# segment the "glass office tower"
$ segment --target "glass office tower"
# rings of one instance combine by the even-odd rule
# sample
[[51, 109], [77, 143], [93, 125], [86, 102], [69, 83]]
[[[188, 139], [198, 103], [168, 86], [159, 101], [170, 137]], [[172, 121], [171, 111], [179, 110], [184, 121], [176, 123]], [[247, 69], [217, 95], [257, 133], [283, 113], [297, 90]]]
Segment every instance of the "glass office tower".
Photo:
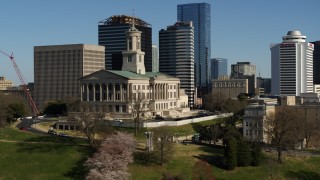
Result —
[[212, 58], [211, 67], [211, 76], [212, 80], [217, 79], [218, 79], [219, 76], [228, 76], [228, 69], [227, 71], [228, 65], [227, 67], [228, 60], [224, 58]]
[[99, 45], [105, 46], [105, 70], [122, 70], [122, 51], [126, 51], [126, 31], [131, 28], [133, 23], [138, 30], [142, 32], [141, 37], [141, 49], [145, 54], [145, 67], [147, 72], [152, 72], [152, 29], [150, 24], [136, 17], [123, 15], [116, 15], [108, 18], [99, 22], [98, 27], [98, 31], [99, 35], [98, 39], [99, 41]]
[[181, 22], [189, 21], [193, 21], [194, 31], [194, 49], [195, 71], [195, 80], [198, 91], [198, 95], [201, 97], [209, 91], [211, 87], [211, 40], [210, 36], [211, 32], [210, 17], [210, 4], [206, 3], [193, 3], [189, 4], [181, 4], [177, 6], [177, 20]]

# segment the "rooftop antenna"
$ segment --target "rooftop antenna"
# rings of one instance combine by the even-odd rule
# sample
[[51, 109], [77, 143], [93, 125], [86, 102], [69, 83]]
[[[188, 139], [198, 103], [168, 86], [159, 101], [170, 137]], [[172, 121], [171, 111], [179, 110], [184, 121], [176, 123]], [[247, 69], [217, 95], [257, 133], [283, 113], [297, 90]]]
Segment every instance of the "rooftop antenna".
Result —
[[259, 79], [261, 77], [260, 74], [260, 67], [259, 70]]
[[132, 13], [133, 13], [132, 17], [133, 23], [133, 28], [135, 23], [134, 13], [134, 9], [132, 9]]

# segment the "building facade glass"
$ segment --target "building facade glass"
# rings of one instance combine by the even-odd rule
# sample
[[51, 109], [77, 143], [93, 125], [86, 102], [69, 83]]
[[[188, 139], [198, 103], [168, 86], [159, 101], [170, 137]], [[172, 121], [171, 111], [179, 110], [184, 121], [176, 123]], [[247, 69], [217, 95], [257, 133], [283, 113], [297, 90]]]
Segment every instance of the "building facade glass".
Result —
[[151, 25], [144, 21], [136, 17], [121, 15], [117, 16], [111, 16], [110, 18], [100, 21], [98, 25], [98, 41], [99, 45], [105, 46], [105, 69], [110, 70], [121, 70], [122, 66], [122, 51], [125, 51], [127, 49], [126, 44], [126, 31], [134, 24], [137, 29], [142, 32], [141, 39], [141, 48], [144, 53], [145, 51], [145, 65], [146, 71], [151, 72], [152, 70], [152, 30]]
[[211, 87], [211, 38], [210, 33], [211, 35], [210, 10], [210, 4], [206, 3], [193, 3], [189, 4], [181, 4], [177, 6], [177, 20], [181, 22], [189, 21], [193, 21], [194, 31], [194, 49], [195, 71], [195, 82], [198, 89], [197, 93], [201, 96], [208, 92]]
[[185, 90], [186, 95], [188, 95], [188, 99], [189, 107], [194, 107], [195, 86], [194, 79], [195, 79], [194, 68], [194, 30], [191, 22], [178, 22], [172, 26], [168, 26], [166, 30], [164, 29], [160, 30], [159, 35], [159, 71], [166, 74], [174, 76], [180, 79], [181, 84], [181, 88]]
[[212, 80], [214, 79], [218, 79], [219, 76], [228, 76], [228, 60], [224, 58], [215, 58], [211, 59], [211, 76]]

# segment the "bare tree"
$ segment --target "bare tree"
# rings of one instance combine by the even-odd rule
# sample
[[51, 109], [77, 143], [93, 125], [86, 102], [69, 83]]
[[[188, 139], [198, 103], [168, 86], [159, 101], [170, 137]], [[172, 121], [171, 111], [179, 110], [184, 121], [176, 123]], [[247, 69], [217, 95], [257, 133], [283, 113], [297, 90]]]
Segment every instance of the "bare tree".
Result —
[[[318, 131], [319, 125], [319, 124], [316, 119], [316, 118], [308, 116], [308, 112], [307, 107], [305, 107], [301, 110], [303, 110], [303, 116], [301, 116], [305, 118], [301, 119], [301, 125], [302, 131], [306, 140], [306, 148], [310, 147], [309, 146], [310, 140], [316, 136]], [[300, 115], [299, 117], [301, 117]], [[302, 115], [302, 112], [301, 113]]]
[[225, 111], [226, 101], [227, 103], [227, 98], [223, 93], [219, 92], [213, 92], [215, 93], [210, 93], [205, 96], [203, 101], [204, 107], [206, 110], [213, 111]]
[[280, 106], [276, 108], [276, 113], [271, 113], [267, 115], [267, 119], [265, 123], [265, 131], [266, 133], [271, 139], [277, 150], [278, 162], [282, 163], [282, 153], [283, 149], [288, 147], [294, 145], [300, 137], [299, 131], [300, 127], [299, 121], [298, 121], [297, 117], [298, 117], [293, 108], [292, 108], [288, 106]]
[[140, 122], [143, 116], [145, 116], [145, 113], [149, 111], [149, 105], [148, 101], [145, 96], [145, 95], [146, 94], [141, 91], [136, 92], [138, 93], [133, 93], [131, 96], [130, 103], [131, 101], [131, 114], [134, 121], [135, 127], [135, 135], [137, 135], [140, 128]]
[[203, 160], [199, 160], [194, 164], [193, 173], [193, 179], [204, 180], [215, 180], [215, 178], [212, 173], [212, 168], [207, 161]]
[[128, 164], [133, 162], [133, 153], [135, 146], [135, 142], [133, 136], [126, 133], [118, 132], [106, 138], [102, 143], [100, 147], [96, 153], [90, 158], [86, 161], [85, 165], [90, 169], [86, 179], [91, 180], [103, 180], [107, 179], [109, 180], [113, 180], [117, 179], [122, 180], [130, 179], [131, 174], [127, 172]]
[[169, 127], [165, 126], [163, 126], [154, 129], [154, 133], [153, 138], [154, 136], [154, 141], [152, 141], [156, 144], [154, 145], [155, 149], [155, 153], [158, 155], [159, 159], [159, 164], [162, 165], [170, 159], [173, 153], [173, 147], [172, 149], [173, 144], [171, 140], [170, 139], [172, 136], [171, 131], [170, 133]]
[[84, 103], [82, 103], [80, 108], [80, 112], [69, 113], [69, 118], [68, 116], [69, 121], [74, 121], [78, 122], [79, 128], [85, 135], [88, 139], [90, 144], [93, 148], [98, 146], [98, 142], [96, 140], [96, 135], [100, 132], [111, 133], [112, 129], [111, 129], [109, 124], [108, 124], [104, 121], [105, 113], [99, 112], [89, 112], [88, 108], [90, 108]]

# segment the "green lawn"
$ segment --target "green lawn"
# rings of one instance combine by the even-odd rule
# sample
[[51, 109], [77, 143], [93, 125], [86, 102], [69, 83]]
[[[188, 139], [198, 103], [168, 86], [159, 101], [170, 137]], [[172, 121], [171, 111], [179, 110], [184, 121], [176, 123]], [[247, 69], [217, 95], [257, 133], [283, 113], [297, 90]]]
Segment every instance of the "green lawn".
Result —
[[[12, 142], [0, 142], [0, 180], [5, 179], [82, 179], [85, 173], [83, 163], [90, 153], [90, 149], [86, 146], [78, 144], [84, 144], [85, 140], [72, 140], [55, 136], [40, 135], [18, 130], [12, 127], [0, 129], [0, 140], [6, 140]], [[189, 144], [191, 145], [174, 144], [174, 152], [173, 157], [170, 162], [162, 166], [155, 164], [148, 166], [136, 163], [129, 166], [129, 170], [132, 174], [133, 180], [146, 180], [161, 179], [163, 173], [167, 173], [181, 177], [186, 180], [193, 179], [193, 174], [198, 172], [193, 172], [193, 167], [196, 161], [200, 159], [206, 159], [211, 165], [213, 175], [218, 179], [271, 179], [271, 175], [276, 179], [320, 179], [320, 157], [300, 158], [284, 158], [284, 164], [279, 164], [269, 155], [265, 155], [262, 165], [258, 167], [238, 167], [234, 170], [230, 171], [224, 170], [221, 166], [223, 149], [219, 148], [213, 148], [208, 146]], [[171, 132], [184, 132], [187, 134], [193, 134], [202, 125], [208, 125], [218, 122], [214, 120], [195, 124], [191, 124], [178, 127], [171, 127]], [[142, 129], [138, 134], [139, 148], [144, 148], [146, 139], [143, 134], [148, 129]], [[133, 129], [120, 128], [123, 131], [128, 131], [133, 132]]]
[[130, 167], [130, 171], [132, 174], [133, 179], [137, 180], [152, 179], [161, 179], [163, 173], [169, 173], [183, 178], [184, 179], [192, 179], [193, 173], [198, 173], [193, 171], [193, 167], [196, 161], [200, 159], [206, 159], [212, 166], [212, 174], [218, 179], [237, 179], [241, 180], [246, 179], [271, 179], [271, 175], [275, 179], [286, 179], [290, 178], [297, 179], [320, 179], [320, 157], [300, 158], [284, 158], [284, 164], [279, 164], [269, 155], [265, 155], [262, 165], [257, 167], [238, 167], [234, 170], [231, 171], [225, 170], [221, 167], [223, 149], [212, 148], [207, 146], [195, 145], [191, 145], [175, 144], [175, 153], [173, 159], [168, 163], [162, 166], [154, 164], [149, 166], [134, 164]]
[[81, 179], [85, 173], [83, 166], [84, 161], [88, 155], [90, 150], [87, 146], [77, 145], [71, 139], [52, 136], [48, 136], [38, 135], [27, 132], [21, 131], [11, 127], [0, 129], [0, 140], [17, 141], [15, 142], [0, 142], [0, 180], [5, 179]]

